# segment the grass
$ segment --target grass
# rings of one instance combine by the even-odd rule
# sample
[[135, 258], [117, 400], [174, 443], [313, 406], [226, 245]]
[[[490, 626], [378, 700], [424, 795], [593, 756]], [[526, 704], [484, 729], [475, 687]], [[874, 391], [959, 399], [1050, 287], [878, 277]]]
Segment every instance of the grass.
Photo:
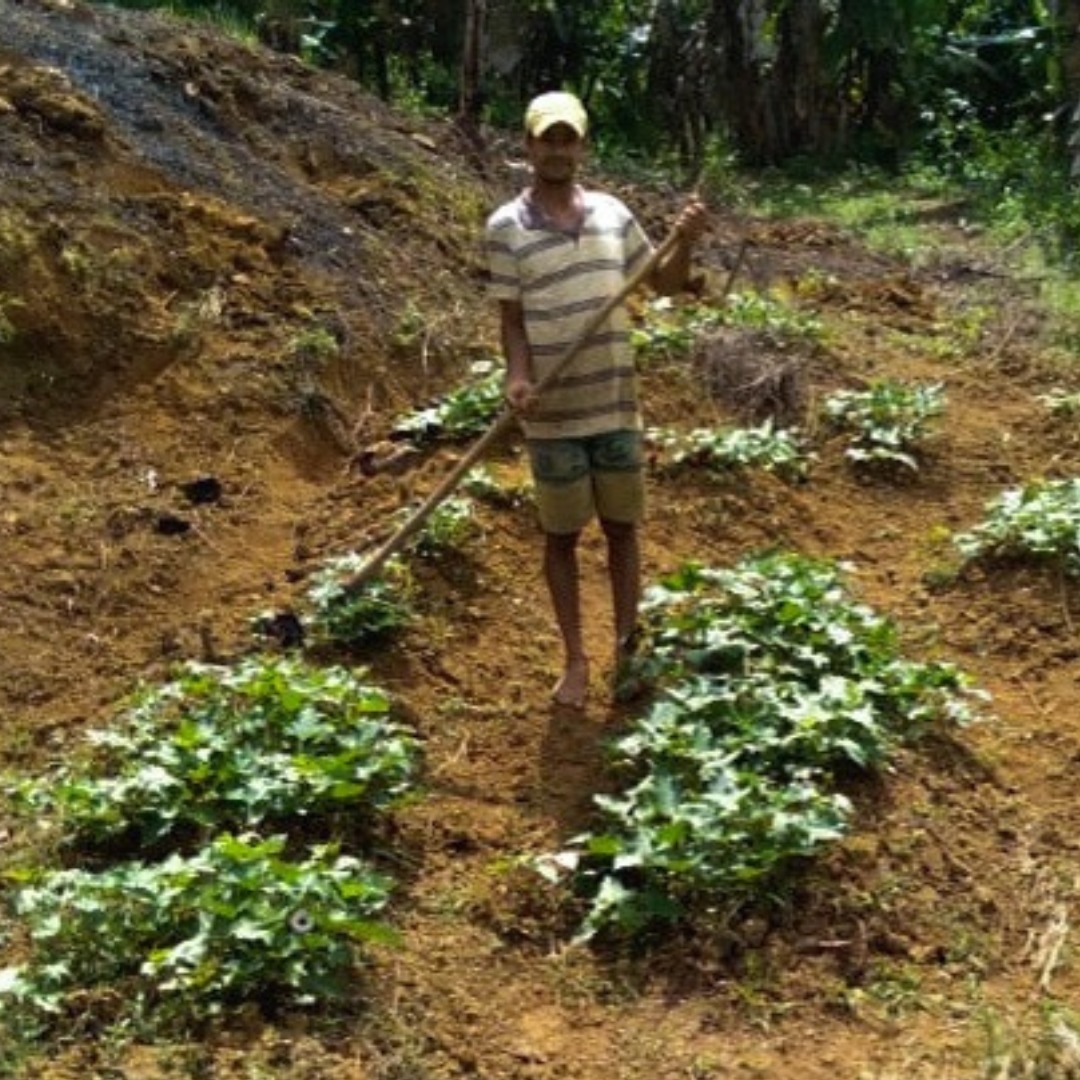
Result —
[[1046, 320], [1046, 335], [1050, 348], [1059, 354], [1063, 369], [1071, 372], [1074, 377], [1080, 373], [1080, 364], [1077, 359], [1080, 347], [1080, 279], [1065, 275], [1051, 267], [1045, 266], [1040, 272], [1038, 306]]
[[0, 269], [16, 269], [19, 265], [36, 247], [35, 233], [31, 224], [23, 214], [17, 211], [5, 209], [0, 212]]
[[754, 186], [754, 203], [757, 211], [774, 218], [817, 217], [853, 234], [873, 249], [917, 266], [929, 261], [939, 248], [926, 224], [959, 204], [958, 193], [935, 178], [923, 175], [887, 177], [871, 171], [856, 170], [848, 173], [808, 183], [795, 183], [774, 177]]
[[[923, 168], [892, 177], [859, 170], [802, 184], [775, 175], [751, 184], [754, 211], [776, 219], [810, 217], [849, 234], [874, 251], [898, 260], [915, 271], [938, 266], [987, 271], [982, 285], [965, 290], [965, 305], [953, 307], [933, 328], [919, 334], [905, 329], [906, 347], [946, 363], [996, 356], [1012, 339], [1024, 310], [1039, 310], [1040, 367], [1066, 380], [1076, 378], [1080, 369], [1080, 276], [1068, 243], [1061, 240], [1075, 214], [1075, 192], [1040, 179], [1038, 213], [1016, 199], [991, 200], [984, 194], [994, 186], [986, 181], [976, 185], [952, 182]], [[997, 266], [986, 266], [988, 250]], [[884, 329], [892, 339], [898, 332]]]
[[980, 1019], [983, 1039], [981, 1080], [1078, 1080], [1080, 1076], [1080, 1016], [1061, 1005], [1052, 1002], [1041, 1004], [1034, 1019], [1024, 1022], [993, 1008], [986, 1008]]

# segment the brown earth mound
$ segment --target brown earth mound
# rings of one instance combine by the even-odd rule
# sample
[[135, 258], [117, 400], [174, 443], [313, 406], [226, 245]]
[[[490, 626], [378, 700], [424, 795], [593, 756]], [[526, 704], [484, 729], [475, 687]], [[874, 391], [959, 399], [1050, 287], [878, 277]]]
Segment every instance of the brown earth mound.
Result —
[[[1077, 586], [1039, 568], [1005, 568], [932, 590], [925, 583], [944, 558], [942, 536], [976, 523], [989, 496], [1030, 477], [1068, 475], [1078, 448], [1074, 429], [1049, 420], [1036, 395], [1056, 381], [1021, 287], [955, 229], [913, 271], [818, 223], [750, 220], [720, 209], [703, 253], [705, 298], [723, 291], [741, 240], [751, 240], [735, 287], [783, 287], [834, 329], [814, 352], [771, 362], [798, 365], [798, 389], [784, 403], [811, 411], [824, 393], [886, 377], [944, 383], [949, 407], [921, 471], [905, 483], [861, 478], [820, 430], [809, 482], [794, 487], [758, 472], [730, 481], [656, 474], [645, 554], [649, 578], [690, 558], [727, 565], [745, 553], [774, 545], [851, 562], [861, 597], [898, 621], [913, 655], [953, 660], [994, 695], [994, 719], [929, 748], [907, 751], [881, 782], [857, 793], [857, 832], [812, 874], [801, 903], [773, 922], [756, 917], [715, 936], [685, 935], [640, 959], [567, 948], [567, 911], [531, 877], [504, 870], [521, 854], [553, 850], [589, 822], [593, 795], [605, 788], [604, 740], [632, 715], [596, 696], [584, 718], [548, 709], [557, 645], [539, 573], [537, 537], [528, 506], [483, 509], [483, 539], [453, 564], [428, 568], [424, 617], [394, 649], [364, 659], [417, 726], [426, 747], [426, 797], [401, 815], [400, 838], [416, 868], [394, 909], [404, 945], [374, 957], [368, 1007], [330, 1033], [315, 1019], [245, 1017], [192, 1048], [55, 1048], [27, 1076], [572, 1077], [579, 1079], [997, 1077], [994, 1045], [1037, 1060], [1047, 1004], [1080, 1002], [1068, 941], [1080, 884]], [[288, 609], [322, 560], [389, 533], [401, 507], [439, 481], [456, 450], [423, 455], [398, 474], [365, 475], [356, 462], [386, 440], [401, 412], [462, 381], [474, 360], [495, 355], [497, 327], [483, 292], [478, 240], [484, 214], [521, 182], [513, 148], [494, 142], [480, 155], [449, 126], [401, 117], [348, 83], [184, 22], [69, 3], [0, 0], [0, 538], [0, 719], [0, 758], [7, 769], [34, 771], [67, 754], [139, 682], [163, 678], [178, 659], [234, 656], [252, 648], [250, 621], [262, 609]], [[706, 365], [657, 361], [642, 372], [650, 424], [687, 426], [726, 418], [725, 404], [707, 393], [725, 348], [746, 365], [768, 342], [725, 340]], [[592, 655], [609, 656], [609, 615], [599, 539], [588, 537], [583, 568]], [[623, 190], [658, 238], [677, 205], [673, 197]], [[498, 449], [493, 466], [511, 482], [524, 476], [513, 438]], [[19, 843], [2, 821], [0, 844]]]

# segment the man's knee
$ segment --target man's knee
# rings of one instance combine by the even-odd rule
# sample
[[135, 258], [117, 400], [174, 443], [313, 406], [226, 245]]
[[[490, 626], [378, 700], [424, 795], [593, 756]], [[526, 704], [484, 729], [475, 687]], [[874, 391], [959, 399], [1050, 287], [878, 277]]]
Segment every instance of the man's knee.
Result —
[[577, 544], [579, 533], [546, 533], [543, 560], [544, 572], [549, 581], [563, 579], [568, 576], [576, 576], [578, 565]]
[[600, 525], [609, 542], [613, 544], [625, 544], [636, 540], [638, 525], [634, 522], [615, 521], [610, 519], [600, 518]]
[[571, 532], [545, 532], [545, 542], [548, 552], [554, 555], [570, 555], [574, 553], [580, 536], [580, 530]]

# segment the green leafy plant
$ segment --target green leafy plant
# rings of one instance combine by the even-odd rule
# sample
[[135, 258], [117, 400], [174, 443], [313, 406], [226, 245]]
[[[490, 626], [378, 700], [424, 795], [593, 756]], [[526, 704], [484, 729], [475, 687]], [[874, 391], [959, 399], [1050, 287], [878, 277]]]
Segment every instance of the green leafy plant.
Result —
[[403, 796], [411, 783], [416, 747], [413, 737], [390, 720], [387, 694], [340, 668], [314, 668], [292, 658], [252, 657], [233, 667], [190, 664], [170, 683], [141, 690], [113, 725], [91, 733], [88, 759], [64, 766], [45, 779], [23, 782], [16, 787], [17, 803], [23, 810], [54, 819], [76, 842], [130, 839], [143, 846], [224, 829], [249, 829], [295, 817], [310, 817], [343, 808], [360, 821]]
[[468, 541], [479, 533], [474, 501], [468, 495], [456, 495], [447, 498], [434, 508], [424, 523], [415, 542], [416, 551], [422, 556], [437, 556], [461, 551]]
[[26, 928], [26, 961], [0, 970], [0, 1030], [20, 1039], [45, 1034], [56, 1021], [99, 1007], [108, 1013], [193, 1017], [216, 1014], [223, 1006], [249, 1000], [303, 1005], [343, 994], [362, 944], [394, 940], [391, 930], [375, 918], [388, 902], [389, 882], [358, 859], [343, 854], [332, 844], [317, 845], [301, 862], [287, 857], [285, 836], [222, 835], [191, 856], [175, 854], [155, 865], [132, 861], [96, 873], [79, 869], [9, 872], [12, 908]]
[[856, 464], [872, 466], [885, 464], [901, 466], [917, 472], [919, 444], [925, 439], [928, 421], [942, 413], [945, 403], [943, 387], [939, 384], [909, 386], [886, 380], [875, 384], [865, 391], [841, 391], [833, 394], [824, 401], [823, 410], [826, 421], [833, 429], [851, 434], [851, 442], [845, 453]]
[[291, 358], [311, 369], [318, 370], [341, 354], [341, 346], [339, 340], [330, 329], [322, 325], [314, 325], [294, 335], [289, 344], [289, 353]]
[[7, 268], [25, 265], [27, 258], [36, 246], [36, 236], [37, 232], [24, 212], [6, 208], [0, 212], [0, 266]]
[[419, 342], [424, 336], [428, 321], [424, 313], [411, 301], [406, 301], [390, 339], [396, 347], [403, 350], [409, 350]]
[[473, 381], [454, 390], [425, 407], [416, 410], [398, 419], [394, 426], [395, 434], [421, 444], [439, 440], [460, 441], [481, 434], [493, 421], [503, 404], [503, 374], [492, 361], [485, 360], [474, 363], [471, 370]]
[[[231, 667], [190, 663], [166, 685], [141, 689], [109, 728], [91, 734], [88, 750], [43, 778], [8, 785], [9, 808], [35, 818], [58, 838], [68, 868], [6, 864], [7, 939], [17, 961], [0, 970], [0, 1040], [13, 1046], [77, 1023], [134, 1020], [153, 1026], [208, 1016], [238, 1002], [308, 1004], [346, 991], [362, 945], [395, 937], [376, 917], [387, 902], [391, 881], [336, 842], [312, 842], [313, 833], [347, 823], [354, 841], [372, 835], [382, 816], [412, 790], [417, 752], [416, 738], [391, 720], [387, 694], [338, 667], [313, 668], [294, 658], [250, 657]], [[303, 842], [285, 831], [302, 820]]]
[[984, 521], [972, 529], [954, 536], [954, 543], [966, 562], [983, 559], [1021, 559], [1034, 557], [1055, 562], [1069, 575], [1080, 576], [1080, 479], [1055, 480], [1040, 480], [1004, 492], [988, 504]]
[[806, 473], [807, 455], [795, 432], [775, 428], [770, 420], [756, 427], [748, 428], [698, 428], [685, 433], [666, 429], [656, 429], [650, 432], [650, 440], [663, 449], [669, 468], [703, 468], [720, 473], [756, 466], [791, 478], [802, 478]]
[[475, 499], [496, 507], [512, 507], [530, 502], [533, 496], [531, 482], [527, 480], [509, 484], [495, 476], [491, 469], [484, 465], [478, 465], [471, 469], [464, 477], [461, 485], [464, 492]]
[[541, 868], [558, 878], [568, 867], [591, 904], [580, 934], [585, 939], [605, 929], [630, 934], [661, 919], [674, 919], [761, 894], [785, 868], [844, 834], [851, 810], [836, 784], [842, 768], [880, 768], [899, 741], [916, 738], [936, 722], [966, 723], [973, 715], [973, 693], [965, 677], [949, 664], [916, 664], [900, 657], [894, 625], [850, 598], [835, 566], [794, 555], [774, 554], [752, 559], [729, 571], [687, 565], [649, 590], [644, 604], [646, 645], [632, 666], [656, 695], [645, 714], [614, 745], [614, 766], [625, 782], [619, 793], [598, 797], [602, 828], [577, 838], [567, 852], [541, 860]]
[[684, 356], [691, 351], [699, 335], [722, 324], [724, 316], [722, 308], [704, 305], [676, 305], [667, 297], [660, 297], [651, 301], [644, 310], [644, 318], [631, 330], [631, 341], [638, 356], [644, 360], [670, 359]]
[[819, 341], [822, 335], [822, 326], [817, 318], [782, 299], [779, 295], [745, 292], [730, 295], [723, 306], [700, 304], [676, 305], [667, 297], [657, 298], [646, 307], [644, 317], [632, 331], [631, 340], [640, 358], [647, 360], [683, 357], [692, 350], [699, 338], [723, 326], [751, 329], [763, 333], [778, 344]]
[[10, 344], [17, 336], [17, 329], [9, 315], [9, 311], [25, 306], [20, 299], [0, 293], [0, 344]]
[[728, 297], [724, 321], [728, 325], [761, 331], [771, 340], [779, 344], [788, 344], [796, 342], [815, 343], [821, 339], [823, 331], [820, 321], [814, 314], [800, 309], [777, 292], [764, 293], [753, 291], [735, 293]]
[[365, 557], [357, 552], [331, 558], [312, 577], [307, 596], [310, 613], [306, 620], [316, 640], [346, 646], [364, 646], [381, 642], [403, 629], [413, 618], [413, 584], [407, 565], [401, 558], [391, 557], [378, 574], [354, 588], [349, 583], [364, 565]]
[[1046, 394], [1039, 395], [1038, 399], [1053, 416], [1070, 420], [1080, 414], [1080, 391], [1069, 392], [1059, 388], [1055, 388]]

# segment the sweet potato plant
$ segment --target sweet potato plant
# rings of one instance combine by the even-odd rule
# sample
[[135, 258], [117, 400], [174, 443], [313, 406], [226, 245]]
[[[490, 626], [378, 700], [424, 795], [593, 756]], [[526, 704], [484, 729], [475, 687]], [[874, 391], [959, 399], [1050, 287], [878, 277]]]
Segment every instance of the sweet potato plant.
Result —
[[8, 783], [7, 800], [38, 837], [34, 849], [3, 863], [7, 918], [0, 923], [0, 947], [11, 944], [14, 962], [0, 968], [0, 1039], [23, 1040], [68, 1024], [89, 1022], [96, 1010], [146, 1024], [204, 1017], [241, 1001], [312, 1003], [345, 990], [356, 963], [356, 946], [393, 936], [377, 916], [388, 901], [392, 881], [374, 867], [367, 847], [386, 813], [409, 793], [415, 777], [416, 739], [393, 720], [388, 695], [345, 668], [309, 666], [297, 658], [254, 656], [230, 666], [188, 664], [169, 683], [140, 690], [109, 726], [93, 733], [85, 750], [43, 777]]
[[954, 537], [954, 543], [965, 562], [1031, 559], [1058, 565], [1069, 576], [1080, 576], [1080, 480], [1073, 478], [1057, 480], [1036, 480], [1019, 487], [1008, 489], [989, 502], [982, 522]]
[[596, 798], [601, 818], [595, 830], [577, 838], [566, 852], [541, 860], [541, 869], [557, 879], [569, 868], [589, 902], [581, 937], [608, 931], [631, 935], [658, 921], [691, 918], [697, 912], [763, 895], [790, 866], [844, 835], [852, 810], [839, 781], [846, 769], [879, 769], [899, 742], [914, 739], [938, 722], [963, 722], [972, 717], [974, 694], [965, 676], [950, 664], [908, 662], [900, 654], [894, 625], [850, 596], [836, 566], [789, 553], [753, 557], [728, 571], [687, 564], [651, 589], [644, 604], [646, 643], [636, 663], [636, 674], [654, 690], [650, 706], [613, 747], [613, 766], [623, 785], [617, 793]]

